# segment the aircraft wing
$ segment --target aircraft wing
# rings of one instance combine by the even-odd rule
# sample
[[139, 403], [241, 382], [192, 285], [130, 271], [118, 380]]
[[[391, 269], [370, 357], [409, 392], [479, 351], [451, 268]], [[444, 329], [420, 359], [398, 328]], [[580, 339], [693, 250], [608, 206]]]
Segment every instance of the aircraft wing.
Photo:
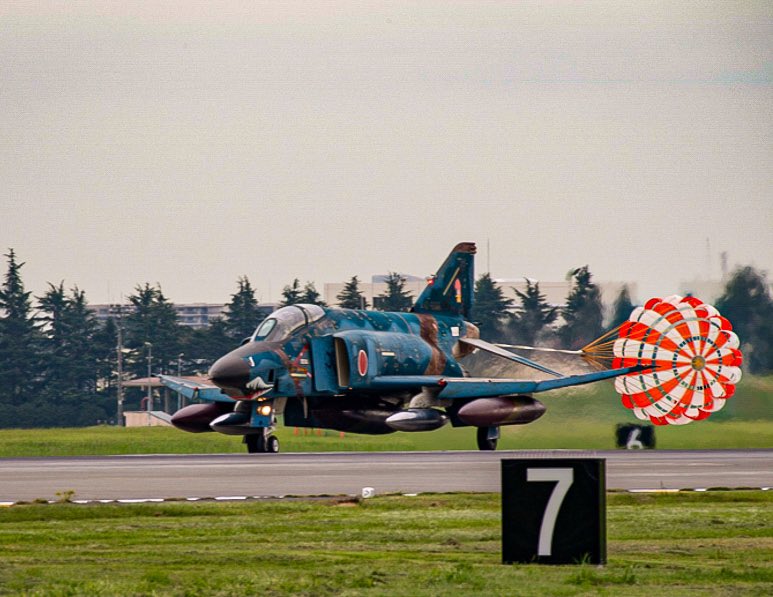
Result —
[[638, 366], [606, 370], [584, 374], [567, 376], [539, 381], [487, 378], [451, 378], [439, 376], [381, 376], [373, 378], [371, 388], [390, 391], [409, 390], [424, 387], [440, 389], [436, 398], [457, 399], [466, 399], [503, 396], [517, 394], [529, 394], [567, 387], [586, 384], [643, 370], [647, 366]]
[[590, 383], [615, 377], [640, 370], [645, 367], [636, 366], [562, 377], [538, 381], [505, 379], [469, 378], [444, 378], [445, 385], [437, 397], [450, 399], [492, 397], [516, 394], [529, 394]]
[[200, 400], [208, 402], [233, 402], [234, 400], [223, 393], [220, 388], [212, 384], [202, 377], [179, 377], [163, 375], [158, 375], [159, 379], [163, 385], [181, 394], [190, 400]]

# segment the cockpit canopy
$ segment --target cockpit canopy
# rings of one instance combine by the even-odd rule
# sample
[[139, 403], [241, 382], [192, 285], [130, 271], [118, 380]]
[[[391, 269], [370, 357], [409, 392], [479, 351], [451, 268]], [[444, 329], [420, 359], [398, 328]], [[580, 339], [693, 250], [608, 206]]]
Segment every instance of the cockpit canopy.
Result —
[[305, 304], [296, 304], [280, 308], [259, 324], [249, 341], [281, 341], [287, 338], [293, 332], [322, 318], [325, 314], [324, 309], [317, 305]]

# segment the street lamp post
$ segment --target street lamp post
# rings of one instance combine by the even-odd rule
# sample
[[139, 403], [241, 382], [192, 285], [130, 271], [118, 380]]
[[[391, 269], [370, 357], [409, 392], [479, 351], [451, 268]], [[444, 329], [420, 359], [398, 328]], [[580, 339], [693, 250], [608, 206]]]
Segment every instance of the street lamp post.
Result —
[[[185, 353], [179, 353], [177, 361], [177, 376], [181, 378], [182, 359]], [[180, 410], [182, 407], [182, 394], [178, 392], [177, 397], [177, 410]]]
[[116, 423], [119, 427], [124, 425], [123, 416], [123, 404], [124, 400], [123, 391], [123, 341], [122, 328], [119, 322], [117, 329], [117, 345], [116, 349], [117, 355], [117, 410]]
[[[145, 342], [145, 346], [147, 349], [147, 364], [148, 362], [147, 371], [147, 409], [150, 413], [153, 409], [153, 399], [151, 382], [152, 370], [152, 343], [148, 342]], [[150, 419], [148, 419], [148, 423], [150, 424]]]

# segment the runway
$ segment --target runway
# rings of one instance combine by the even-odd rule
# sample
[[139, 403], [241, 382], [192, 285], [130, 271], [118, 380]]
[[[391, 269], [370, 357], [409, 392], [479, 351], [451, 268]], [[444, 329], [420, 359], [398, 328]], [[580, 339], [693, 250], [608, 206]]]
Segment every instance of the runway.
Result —
[[75, 500], [139, 500], [143, 499], [301, 496], [359, 494], [363, 487], [373, 487], [377, 493], [465, 492], [498, 492], [500, 488], [500, 461], [506, 458], [595, 457], [607, 460], [607, 489], [642, 490], [759, 487], [773, 487], [773, 449], [760, 450], [680, 451], [552, 451], [337, 453], [239, 454], [209, 455], [143, 455], [139, 456], [24, 458], [0, 459], [0, 502], [31, 501], [37, 499], [55, 500], [57, 492], [74, 491]]

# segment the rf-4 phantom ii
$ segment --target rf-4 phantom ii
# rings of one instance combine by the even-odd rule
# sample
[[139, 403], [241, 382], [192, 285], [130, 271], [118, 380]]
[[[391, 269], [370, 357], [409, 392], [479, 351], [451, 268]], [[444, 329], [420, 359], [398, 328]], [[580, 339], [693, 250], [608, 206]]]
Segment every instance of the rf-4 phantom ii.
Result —
[[[280, 444], [272, 432], [280, 415], [285, 426], [336, 430], [364, 434], [386, 434], [398, 431], [414, 432], [435, 430], [450, 422], [455, 427], [476, 427], [479, 450], [495, 450], [500, 426], [530, 423], [544, 414], [545, 406], [532, 395], [544, 391], [593, 382], [642, 370], [640, 365], [566, 376], [479, 338], [479, 330], [470, 320], [473, 300], [475, 243], [458, 243], [420, 295], [410, 313], [326, 308], [305, 303], [281, 307], [262, 322], [247, 341], [212, 364], [207, 383], [179, 377], [160, 376], [163, 384], [198, 402], [178, 410], [171, 419], [175, 427], [190, 432], [212, 431], [243, 436], [249, 452], [277, 452]], [[478, 349], [538, 370], [546, 379], [536, 381], [469, 377], [460, 361]]]

